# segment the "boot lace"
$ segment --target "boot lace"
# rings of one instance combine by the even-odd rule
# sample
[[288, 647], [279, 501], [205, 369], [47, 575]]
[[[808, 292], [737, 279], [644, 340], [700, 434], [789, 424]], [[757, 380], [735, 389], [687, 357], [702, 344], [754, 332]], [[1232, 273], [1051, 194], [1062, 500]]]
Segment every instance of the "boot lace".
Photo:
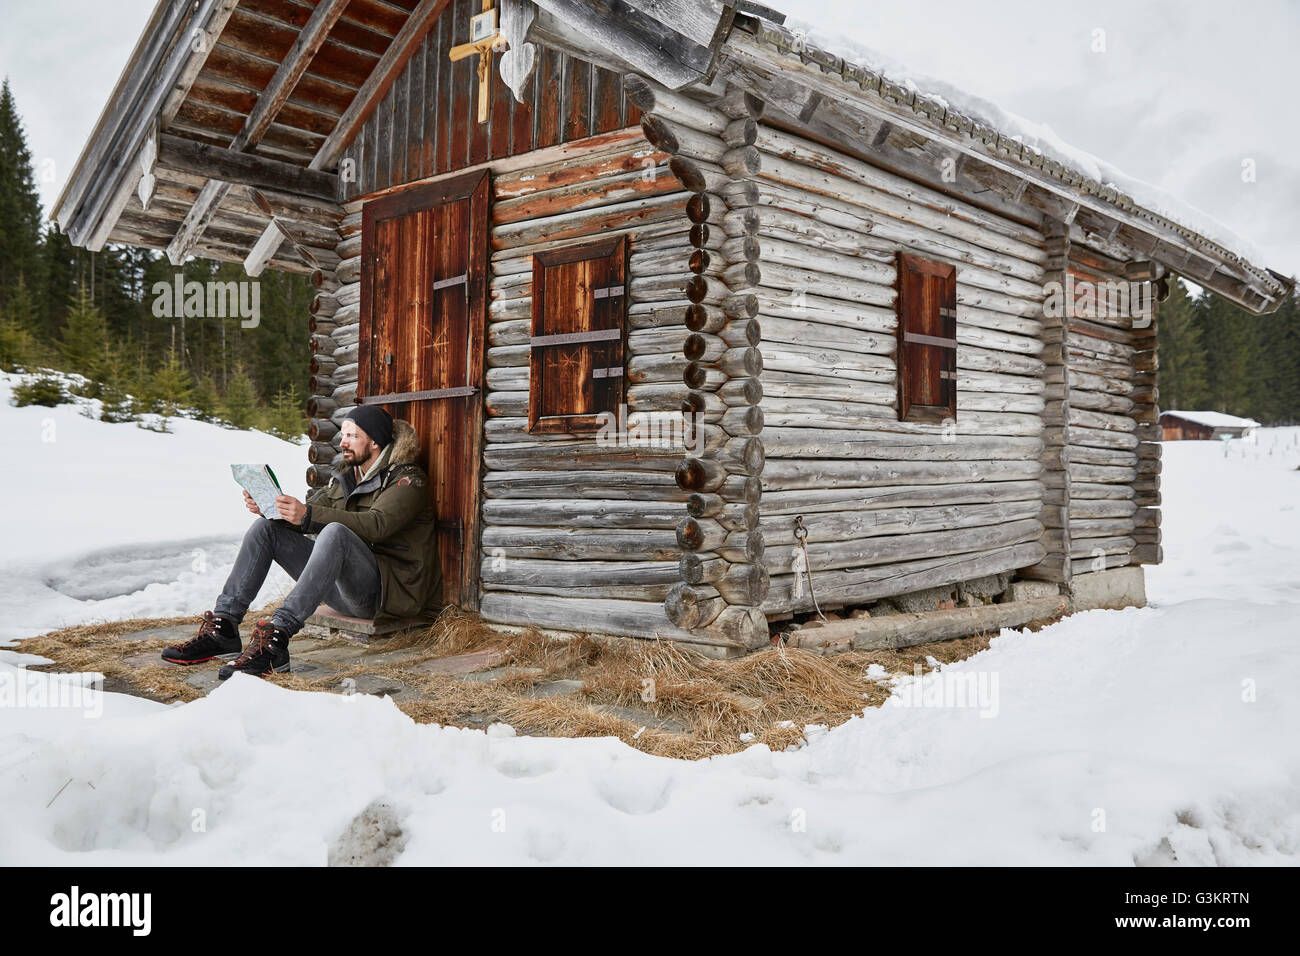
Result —
[[218, 620], [210, 611], [202, 615], [200, 628], [196, 636], [186, 641], [178, 648], [183, 651], [193, 649], [208, 637], [219, 637]]
[[233, 666], [238, 667], [246, 664], [263, 653], [269, 652], [275, 632], [274, 627], [266, 621], [258, 621], [256, 626], [250, 638], [249, 644], [237, 659], [233, 662]]

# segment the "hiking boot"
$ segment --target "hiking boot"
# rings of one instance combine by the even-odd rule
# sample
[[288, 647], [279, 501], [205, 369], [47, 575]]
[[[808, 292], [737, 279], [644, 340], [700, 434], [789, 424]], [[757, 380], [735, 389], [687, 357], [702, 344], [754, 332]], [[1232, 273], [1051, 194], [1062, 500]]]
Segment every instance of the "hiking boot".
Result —
[[162, 651], [162, 659], [175, 664], [190, 665], [203, 663], [217, 658], [230, 659], [239, 656], [242, 646], [237, 626], [227, 618], [217, 616], [211, 611], [205, 611], [197, 635], [193, 638], [177, 646], [169, 646]]
[[218, 673], [219, 679], [226, 680], [236, 672], [259, 676], [269, 672], [280, 673], [290, 671], [290, 661], [288, 652], [289, 634], [269, 621], [258, 621], [250, 639], [249, 645], [237, 659], [221, 667]]

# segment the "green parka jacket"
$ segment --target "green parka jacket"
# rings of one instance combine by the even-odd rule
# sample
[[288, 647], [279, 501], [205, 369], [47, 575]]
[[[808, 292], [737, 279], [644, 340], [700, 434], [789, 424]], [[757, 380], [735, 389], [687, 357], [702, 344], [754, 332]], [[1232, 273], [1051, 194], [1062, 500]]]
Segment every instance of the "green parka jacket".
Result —
[[419, 439], [413, 427], [405, 420], [395, 419], [393, 440], [384, 449], [372, 473], [358, 484], [353, 466], [344, 466], [335, 472], [328, 485], [314, 491], [306, 497], [307, 512], [297, 530], [305, 534], [317, 534], [330, 522], [339, 522], [354, 532], [371, 548], [381, 573], [380, 611], [398, 617], [415, 617], [435, 614], [442, 602], [442, 576], [435, 545], [435, 515], [428, 496], [428, 477], [415, 461], [419, 451]]

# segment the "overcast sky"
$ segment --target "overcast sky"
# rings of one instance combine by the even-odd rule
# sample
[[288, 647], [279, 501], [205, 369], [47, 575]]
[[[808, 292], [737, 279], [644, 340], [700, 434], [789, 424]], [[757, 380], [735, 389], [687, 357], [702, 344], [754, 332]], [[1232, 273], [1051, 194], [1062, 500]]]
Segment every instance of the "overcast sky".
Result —
[[[1086, 4], [1045, 0], [927, 0], [924, 4], [852, 0], [768, 0], [769, 5], [820, 26], [822, 33], [853, 38], [912, 72], [933, 76], [1052, 129], [1062, 139], [1203, 210], [1262, 249], [1268, 266], [1289, 275], [1300, 271], [1300, 131], [1295, 100], [1300, 90], [1300, 0], [1090, 0]], [[0, 71], [9, 77], [26, 129], [47, 211], [57, 195], [154, 6], [153, 0], [4, 0]], [[1255, 182], [1242, 182], [1242, 161], [1254, 161]], [[1104, 31], [1104, 50], [1097, 50], [1098, 31]]]

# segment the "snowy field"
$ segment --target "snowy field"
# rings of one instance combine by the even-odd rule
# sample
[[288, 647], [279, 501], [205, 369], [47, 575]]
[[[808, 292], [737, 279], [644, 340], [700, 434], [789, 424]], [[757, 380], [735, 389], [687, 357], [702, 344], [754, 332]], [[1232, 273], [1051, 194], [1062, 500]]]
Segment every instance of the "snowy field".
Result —
[[[1149, 608], [1082, 613], [1035, 634], [1005, 630], [987, 651], [923, 678], [919, 694], [900, 680], [895, 699], [833, 730], [807, 728], [808, 745], [778, 754], [758, 744], [739, 754], [692, 763], [646, 756], [613, 739], [533, 739], [499, 725], [486, 732], [414, 724], [387, 699], [294, 693], [240, 674], [204, 700], [171, 707], [117, 695], [96, 695], [66, 707], [0, 706], [0, 864], [325, 864], [333, 852], [361, 849], [377, 862], [482, 864], [1006, 864], [1107, 865], [1295, 864], [1300, 850], [1300, 627], [1300, 429], [1263, 429], [1254, 443], [1177, 442], [1164, 448], [1165, 565], [1148, 571]], [[0, 424], [18, 458], [2, 478], [9, 508], [0, 578], [4, 635], [13, 638], [80, 620], [202, 611], [218, 589], [247, 518], [226, 468], [228, 462], [268, 460], [293, 486], [301, 481], [303, 451], [271, 438], [178, 421], [171, 436], [79, 418], [75, 409], [15, 409], [0, 401]], [[972, 706], [931, 706], [964, 680], [985, 692]], [[0, 651], [0, 682], [20, 687], [22, 657]], [[394, 834], [379, 853], [354, 838], [369, 827]], [[189, 569], [195, 547], [208, 556], [202, 573]], [[45, 419], [55, 422], [57, 441], [41, 442]]]
[[[71, 624], [131, 618], [175, 616], [209, 609], [228, 575], [244, 531], [252, 520], [228, 468], [231, 463], [268, 462], [287, 491], [300, 498], [305, 496], [306, 438], [301, 448], [262, 432], [236, 430], [178, 417], [169, 420], [170, 435], [147, 430], [132, 422], [113, 424], [98, 421], [99, 402], [77, 398], [77, 405], [13, 407], [10, 403], [13, 385], [23, 377], [0, 373], [0, 423], [15, 459], [0, 474], [0, 500], [5, 501], [4, 532], [0, 550], [0, 641], [31, 636]], [[252, 607], [259, 607], [294, 585], [288, 575], [276, 566]]]

